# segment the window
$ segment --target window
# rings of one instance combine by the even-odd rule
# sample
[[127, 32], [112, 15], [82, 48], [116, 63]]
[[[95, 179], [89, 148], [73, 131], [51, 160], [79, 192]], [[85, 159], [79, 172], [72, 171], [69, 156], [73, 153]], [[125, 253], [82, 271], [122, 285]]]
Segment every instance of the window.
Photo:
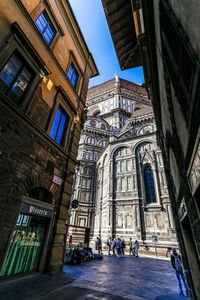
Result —
[[52, 24], [46, 12], [44, 11], [43, 11], [36, 20], [35, 23], [35, 24], [42, 35], [45, 41], [48, 45], [50, 45], [56, 33], [55, 29]]
[[173, 12], [166, 0], [160, 0], [160, 17], [161, 33], [162, 51], [164, 62], [174, 89], [177, 99], [180, 101], [184, 115], [187, 116], [188, 114], [188, 107], [189, 103], [192, 93], [193, 80], [195, 72], [196, 65], [195, 58], [195, 54], [193, 49], [187, 38], [186, 34], [184, 30], [176, 16]]
[[59, 144], [63, 145], [68, 121], [69, 121], [69, 116], [63, 111], [61, 107], [59, 107], [56, 113], [52, 127], [50, 133], [50, 137], [56, 141]]
[[70, 82], [75, 89], [78, 79], [78, 74], [73, 64], [71, 64], [68, 71], [67, 76]]
[[154, 185], [153, 173], [151, 168], [150, 166], [146, 166], [144, 170], [144, 179], [145, 183], [146, 199], [146, 203], [148, 204], [157, 202], [156, 201]]
[[10, 58], [6, 64], [3, 68], [0, 73], [0, 91], [6, 95], [17, 104], [21, 98], [25, 91], [33, 76], [33, 72], [32, 71], [29, 67], [24, 59], [16, 52]]
[[99, 112], [101, 111], [97, 112], [92, 116], [97, 117], [99, 116], [101, 112]]
[[95, 143], [95, 141], [93, 137], [88, 137], [87, 142], [89, 144], [90, 144], [94, 145]]

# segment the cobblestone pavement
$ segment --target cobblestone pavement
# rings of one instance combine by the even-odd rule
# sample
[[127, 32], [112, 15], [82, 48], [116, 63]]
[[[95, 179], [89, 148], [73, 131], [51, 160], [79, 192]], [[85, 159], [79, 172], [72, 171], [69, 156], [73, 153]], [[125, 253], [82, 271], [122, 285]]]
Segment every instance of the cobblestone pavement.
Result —
[[182, 299], [187, 299], [187, 297], [179, 297], [178, 292], [178, 287], [176, 278], [169, 261], [165, 260], [150, 258], [121, 257], [105, 256], [103, 261], [97, 261], [89, 262], [79, 266], [64, 266], [64, 272], [75, 279], [72, 283], [62, 289], [60, 289], [40, 299], [51, 300], [72, 300], [76, 299], [80, 300], [99, 299], [111, 299], [116, 300], [121, 299], [144, 300], [150, 299], [163, 300], [171, 299], [175, 300]]
[[105, 256], [103, 261], [93, 261], [85, 263], [81, 265], [71, 266], [64, 266], [63, 273], [60, 273], [55, 276], [39, 275], [0, 286], [0, 299], [3, 300], [94, 300], [98, 299], [105, 300], [124, 300], [128, 299], [137, 300], [146, 300], [150, 299], [159, 300], [167, 300], [190, 299], [185, 297], [179, 297], [178, 292], [178, 287], [176, 278], [169, 261], [160, 259], [142, 257], [138, 258], [126, 256], [122, 257]]

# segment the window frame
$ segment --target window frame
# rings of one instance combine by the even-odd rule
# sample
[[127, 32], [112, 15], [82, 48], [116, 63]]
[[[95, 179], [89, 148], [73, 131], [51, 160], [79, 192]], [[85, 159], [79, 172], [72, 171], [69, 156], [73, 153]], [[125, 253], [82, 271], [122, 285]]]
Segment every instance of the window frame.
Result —
[[[66, 111], [65, 111], [61, 105], [59, 105], [56, 111], [52, 126], [50, 132], [50, 136], [55, 142], [61, 146], [63, 146], [67, 129], [68, 127], [69, 120], [70, 118]], [[56, 121], [56, 117], [59, 110], [61, 113], [60, 118], [59, 116], [59, 121], [55, 131], [55, 138], [52, 137], [51, 134], [53, 127]], [[62, 121], [63, 115], [65, 118], [65, 123], [64, 123], [62, 132], [60, 142], [57, 141], [58, 136], [59, 138], [59, 133], [61, 126], [60, 126]]]
[[19, 109], [26, 113], [31, 103], [36, 90], [40, 83], [43, 76], [48, 76], [50, 72], [45, 64], [39, 55], [35, 50], [32, 45], [27, 38], [22, 30], [16, 22], [11, 24], [11, 34], [8, 39], [4, 43], [0, 51], [0, 65], [2, 70], [4, 67], [14, 53], [17, 52], [21, 56], [33, 73], [33, 76], [31, 80], [20, 99], [19, 105], [13, 101], [8, 98], [4, 93], [1, 93], [3, 97], [5, 97], [7, 101], [14, 105], [16, 109]]
[[[46, 0], [42, 0], [38, 5], [30, 14], [30, 16], [32, 19], [34, 23], [35, 28], [39, 34], [41, 38], [44, 42], [46, 46], [53, 50], [54, 47], [57, 41], [60, 36], [64, 36], [64, 33], [60, 25], [57, 20], [57, 19], [55, 15], [51, 9], [47, 1]], [[40, 31], [36, 25], [35, 22], [39, 16], [44, 10], [54, 28], [56, 32], [50, 44], [47, 44]]]
[[[83, 73], [80, 67], [74, 54], [72, 50], [70, 50], [69, 53], [69, 59], [68, 64], [66, 70], [66, 77], [70, 85], [77, 94], [79, 95], [81, 91], [80, 89], [81, 87], [81, 83], [83, 79]], [[76, 86], [73, 86], [67, 75], [68, 75], [69, 70], [71, 65], [73, 65], [78, 76], [77, 81], [75, 85]]]
[[[72, 62], [69, 67], [67, 74], [67, 77], [70, 83], [75, 90], [79, 79], [79, 75], [73, 63], [74, 62]], [[74, 84], [73, 83], [74, 74], [76, 77]], [[68, 73], [71, 72], [70, 69], [71, 67], [72, 71], [71, 75]]]
[[[148, 205], [157, 203], [156, 193], [155, 186], [155, 180], [153, 172], [151, 165], [148, 164], [144, 166], [143, 171], [144, 182], [145, 192], [145, 204]], [[148, 168], [149, 170], [150, 168], [152, 177], [153, 184], [154, 200], [148, 201], [148, 199], [147, 194], [150, 194], [148, 193], [147, 192], [147, 185], [146, 181], [145, 172]], [[151, 188], [151, 199], [152, 197], [152, 186]]]
[[[52, 113], [50, 117], [50, 119], [47, 130], [47, 133], [52, 140], [58, 145], [66, 150], [68, 148], [69, 142], [70, 130], [72, 125], [72, 121], [74, 116], [72, 109], [68, 105], [68, 101], [65, 100], [65, 97], [60, 89], [58, 89], [54, 101], [55, 105], [52, 109]], [[63, 137], [62, 138], [62, 144], [58, 144], [55, 140], [50, 137], [50, 133], [53, 125], [56, 114], [59, 107], [61, 107], [63, 111], [67, 114], [69, 118], [68, 121], [68, 125], [66, 129], [65, 128], [65, 133]]]
[[[21, 65], [18, 71], [17, 71], [9, 85], [8, 85], [5, 93], [1, 92], [1, 93], [18, 106], [20, 106], [21, 103], [23, 98], [25, 97], [27, 89], [28, 89], [36, 74], [35, 73], [32, 69], [30, 65], [28, 64], [26, 60], [23, 56], [18, 50], [14, 50], [8, 59], [2, 67], [1, 69], [0, 67], [0, 73], [2, 72], [5, 67], [11, 60], [14, 55], [19, 59], [22, 64]], [[30, 80], [29, 80], [27, 85], [21, 96], [19, 96], [17, 101], [14, 101], [10, 96], [9, 98], [9, 94], [19, 78], [20, 74], [21, 75], [24, 68], [25, 68], [30, 72], [31, 76]], [[18, 96], [14, 91], [12, 92], [17, 96]], [[2, 81], [5, 83], [3, 80]]]
[[[35, 24], [42, 37], [48, 46], [50, 47], [56, 36], [58, 32], [57, 31], [46, 9], [44, 8], [42, 12], [40, 12], [40, 13], [34, 21]], [[44, 36], [42, 31], [39, 28], [36, 23], [36, 22], [42, 14], [43, 14], [43, 15], [47, 22], [51, 30], [54, 34], [52, 38], [49, 43], [47, 41]], [[47, 26], [46, 24], [45, 29]]]

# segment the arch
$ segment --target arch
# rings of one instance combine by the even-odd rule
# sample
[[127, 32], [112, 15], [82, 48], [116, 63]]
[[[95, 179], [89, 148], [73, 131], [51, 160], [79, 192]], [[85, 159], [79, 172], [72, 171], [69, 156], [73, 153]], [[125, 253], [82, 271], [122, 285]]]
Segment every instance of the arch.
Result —
[[144, 180], [145, 190], [146, 200], [146, 204], [155, 203], [156, 201], [155, 186], [154, 181], [154, 177], [152, 169], [150, 165], [148, 164], [147, 163], [144, 167]]
[[121, 148], [125, 148], [129, 149], [130, 153], [129, 155], [132, 155], [132, 149], [127, 145], [121, 144], [123, 145], [119, 145], [117, 146], [113, 149], [112, 150], [110, 156], [110, 157], [114, 158], [114, 155], [117, 150], [117, 149]]
[[95, 139], [93, 136], [91, 136], [87, 137], [87, 141], [86, 139], [87, 143], [88, 144], [95, 145], [96, 144]]
[[100, 110], [95, 112], [91, 115], [94, 117], [99, 117], [100, 113], [101, 114]]
[[106, 159], [108, 159], [108, 155], [107, 152], [103, 158], [102, 163], [103, 168], [104, 167]]
[[85, 166], [83, 169], [83, 174], [89, 176], [91, 176], [93, 172], [93, 168], [89, 166]]
[[102, 139], [98, 142], [98, 146], [105, 147], [107, 146], [108, 141], [104, 139]]
[[27, 194], [28, 197], [36, 199], [41, 201], [44, 202], [51, 204], [53, 204], [54, 200], [52, 195], [50, 191], [43, 187], [42, 187], [39, 186], [35, 187], [29, 190]]
[[134, 145], [132, 149], [133, 153], [136, 153], [136, 151], [138, 147], [139, 146], [141, 145], [139, 144], [147, 143], [145, 144], [150, 143], [152, 146], [152, 148], [155, 143], [153, 140], [147, 139], [143, 139], [141, 142], [141, 140]]
[[140, 163], [141, 161], [141, 151], [142, 147], [146, 146], [147, 145], [152, 145], [151, 141], [147, 140], [145, 141], [141, 141], [135, 145], [134, 150], [135, 155], [136, 171], [137, 175], [138, 191], [138, 196], [142, 198], [143, 194], [142, 190], [142, 186], [141, 169]]
[[[146, 124], [140, 127], [137, 132], [137, 135], [142, 134], [146, 134], [154, 132], [154, 124], [152, 123], [148, 123], [150, 124]], [[146, 131], [145, 129], [146, 127]], [[149, 128], [150, 127], [152, 128]], [[148, 131], [150, 132], [147, 132]]]
[[58, 188], [58, 185], [54, 183], [52, 185], [52, 183], [51, 179], [46, 176], [46, 174], [32, 174], [26, 178], [24, 182], [19, 184], [18, 188], [22, 195], [29, 196], [30, 191], [35, 189], [35, 191], [38, 189], [44, 189], [48, 191], [52, 194], [52, 197], [53, 201], [57, 202], [60, 197], [60, 188]]

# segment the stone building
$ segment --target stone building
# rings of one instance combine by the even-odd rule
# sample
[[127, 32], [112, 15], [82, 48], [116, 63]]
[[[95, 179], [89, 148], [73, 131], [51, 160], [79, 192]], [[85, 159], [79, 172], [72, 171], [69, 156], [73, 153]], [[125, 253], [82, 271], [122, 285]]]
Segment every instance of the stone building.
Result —
[[73, 176], [81, 128], [84, 118], [84, 110], [89, 78], [99, 74], [92, 56], [89, 51], [68, 1], [55, 0], [12, 0], [14, 1], [0, 1], [0, 138], [0, 249], [0, 276], [6, 276], [36, 271], [46, 271], [53, 273], [62, 270], [66, 230]]
[[173, 212], [179, 245], [182, 255], [188, 283], [192, 291], [193, 298], [200, 299], [200, 209], [199, 203], [200, 179], [200, 158], [199, 154], [200, 132], [199, 126], [200, 122], [200, 95], [199, 91], [200, 77], [200, 33], [198, 29], [200, 25], [199, 16], [200, 4], [198, 0], [189, 1], [181, 0], [156, 0], [152, 1], [140, 0], [123, 0], [115, 1], [102, 0], [102, 2], [120, 66], [124, 70], [143, 65], [146, 88], [153, 104], [156, 122], [158, 143], [162, 151]]
[[105, 245], [108, 237], [117, 237], [124, 238], [127, 244], [130, 238], [139, 240], [142, 251], [153, 250], [155, 245], [152, 241], [152, 236], [158, 236], [158, 251], [164, 251], [168, 248], [177, 246], [176, 238], [172, 214], [161, 151], [156, 142], [156, 126], [151, 104], [145, 89], [141, 86], [120, 78], [116, 74], [116, 78], [89, 89], [87, 99], [88, 117], [81, 135], [78, 156], [79, 163], [77, 167], [76, 180], [72, 201], [77, 198], [79, 204], [78, 208], [71, 209], [71, 216], [70, 225], [75, 226], [70, 229], [74, 241], [84, 241], [84, 234], [86, 229], [91, 230], [90, 235], [93, 242], [100, 234]]

